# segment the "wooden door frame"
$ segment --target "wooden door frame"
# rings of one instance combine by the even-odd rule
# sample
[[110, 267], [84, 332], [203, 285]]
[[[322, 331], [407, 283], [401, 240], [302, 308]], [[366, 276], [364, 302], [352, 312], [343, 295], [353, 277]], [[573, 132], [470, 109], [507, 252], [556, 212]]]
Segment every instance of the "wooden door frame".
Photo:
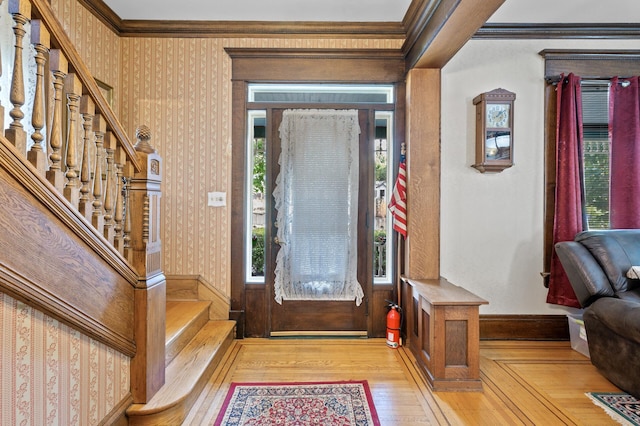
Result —
[[[269, 332], [269, 317], [266, 285], [246, 283], [244, 272], [244, 214], [246, 201], [244, 194], [246, 159], [246, 117], [248, 84], [253, 83], [320, 83], [361, 84], [394, 84], [396, 88], [395, 115], [395, 142], [404, 141], [405, 101], [405, 61], [401, 50], [377, 49], [263, 49], [225, 48], [232, 60], [232, 134], [231, 233], [232, 237], [230, 242], [231, 276], [230, 318], [238, 322], [237, 337], [267, 337]], [[367, 334], [372, 337], [384, 336], [385, 300], [393, 297], [394, 285], [375, 285], [371, 299], [367, 324]]]

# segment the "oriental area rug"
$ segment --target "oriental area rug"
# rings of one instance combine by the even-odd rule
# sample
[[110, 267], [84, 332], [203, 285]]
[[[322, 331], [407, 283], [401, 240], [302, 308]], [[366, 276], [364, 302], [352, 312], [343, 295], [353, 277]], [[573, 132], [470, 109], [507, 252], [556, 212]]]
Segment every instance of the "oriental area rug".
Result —
[[640, 426], [640, 401], [631, 395], [624, 393], [598, 392], [591, 392], [586, 394], [594, 403], [604, 409], [607, 413], [611, 417], [619, 423], [625, 425]]
[[282, 383], [232, 383], [214, 426], [257, 425], [269, 426], [273, 425], [302, 426], [310, 425], [337, 426], [349, 425], [366, 426], [380, 426], [367, 381], [341, 381], [339, 382], [304, 382]]

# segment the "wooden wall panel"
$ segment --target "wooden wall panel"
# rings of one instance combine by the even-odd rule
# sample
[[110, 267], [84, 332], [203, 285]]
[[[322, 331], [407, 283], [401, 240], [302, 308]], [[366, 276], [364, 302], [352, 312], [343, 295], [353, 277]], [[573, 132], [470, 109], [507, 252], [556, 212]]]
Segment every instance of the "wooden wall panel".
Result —
[[406, 94], [407, 176], [407, 201], [408, 235], [405, 252], [405, 276], [417, 279], [435, 279], [439, 277], [440, 257], [439, 253], [440, 245], [440, 69], [414, 69], [408, 73]]
[[107, 248], [102, 242], [102, 238], [59, 194], [50, 192], [50, 187], [18, 158], [19, 154], [4, 139], [0, 143], [0, 241], [2, 260], [0, 267], [0, 286], [7, 294], [26, 302], [47, 314], [128, 355], [135, 353], [133, 325], [133, 286], [138, 277], [115, 251]]

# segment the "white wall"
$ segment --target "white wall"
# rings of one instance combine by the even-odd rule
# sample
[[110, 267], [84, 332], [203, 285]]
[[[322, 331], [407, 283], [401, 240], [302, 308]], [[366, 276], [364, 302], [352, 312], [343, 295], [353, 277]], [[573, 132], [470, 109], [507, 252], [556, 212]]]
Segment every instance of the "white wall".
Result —
[[[481, 307], [481, 314], [564, 314], [572, 309], [546, 304], [547, 291], [540, 276], [543, 266], [544, 150], [544, 59], [537, 53], [544, 49], [639, 49], [639, 40], [470, 40], [445, 67], [442, 74], [442, 93], [441, 268], [441, 274], [453, 283], [464, 287], [489, 301], [489, 305]], [[472, 99], [479, 94], [501, 87], [516, 93], [514, 131], [514, 166], [500, 173], [481, 173], [472, 168], [475, 154], [475, 110]]]

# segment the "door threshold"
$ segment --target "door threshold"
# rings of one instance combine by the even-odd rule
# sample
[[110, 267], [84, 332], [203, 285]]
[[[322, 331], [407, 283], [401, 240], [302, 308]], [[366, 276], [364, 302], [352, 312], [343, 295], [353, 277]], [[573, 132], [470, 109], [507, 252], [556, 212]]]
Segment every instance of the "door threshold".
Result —
[[302, 338], [313, 337], [367, 337], [367, 331], [274, 331], [270, 333], [270, 337], [298, 337]]

